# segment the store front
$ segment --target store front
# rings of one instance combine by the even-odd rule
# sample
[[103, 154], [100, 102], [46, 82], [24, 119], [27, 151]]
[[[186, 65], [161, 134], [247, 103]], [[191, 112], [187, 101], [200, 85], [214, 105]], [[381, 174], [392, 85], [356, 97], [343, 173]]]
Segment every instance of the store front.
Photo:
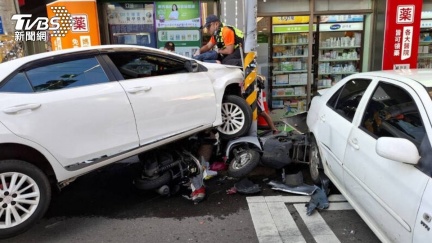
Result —
[[152, 2], [138, 1], [126, 1], [116, 0], [100, 2], [99, 7], [101, 9], [99, 18], [101, 25], [100, 33], [103, 44], [127, 44], [144, 46], [156, 48], [162, 48], [169, 41], [175, 43], [175, 52], [178, 54], [191, 57], [204, 41], [200, 28], [202, 25], [202, 20], [209, 14], [213, 14], [217, 13], [217, 2], [213, 1], [156, 1]]
[[424, 0], [423, 2], [421, 18], [420, 31], [420, 35], [418, 53], [417, 68], [432, 68], [432, 0]]
[[320, 89], [329, 87], [334, 83], [351, 74], [370, 70], [369, 62], [373, 16], [373, 6], [372, 1], [339, 0], [325, 1], [301, 0], [293, 2], [289, 2], [274, 0], [258, 1], [258, 58], [259, 72], [267, 77], [268, 97], [270, 109], [283, 109], [284, 114], [304, 112], [314, 93]]

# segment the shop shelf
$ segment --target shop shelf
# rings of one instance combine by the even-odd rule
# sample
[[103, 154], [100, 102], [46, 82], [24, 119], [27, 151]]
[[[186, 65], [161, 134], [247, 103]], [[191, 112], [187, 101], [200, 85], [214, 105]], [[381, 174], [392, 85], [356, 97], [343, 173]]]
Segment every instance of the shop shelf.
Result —
[[361, 58], [356, 58], [346, 59], [343, 58], [339, 59], [320, 59], [319, 62], [339, 62], [354, 61], [359, 61], [360, 59]]
[[305, 55], [291, 55], [289, 56], [273, 56], [274, 59], [291, 58], [306, 58], [309, 56]]
[[303, 73], [308, 71], [306, 70], [299, 70], [285, 71], [281, 71], [273, 70], [273, 75], [281, 74], [292, 73]]
[[271, 44], [274, 46], [297, 46], [308, 45], [308, 43], [286, 43], [282, 44]]
[[306, 86], [307, 84], [308, 83], [298, 84], [292, 84], [286, 83], [288, 84], [277, 84], [273, 83], [272, 86], [273, 87], [279, 87], [294, 86]]
[[351, 49], [360, 48], [360, 46], [343, 46], [345, 47], [340, 46], [338, 47], [321, 47], [318, 49], [322, 50], [326, 50], [341, 49]]
[[271, 97], [276, 98], [281, 98], [296, 97], [305, 97], [308, 95], [306, 94], [301, 94], [297, 95], [293, 94], [294, 95], [274, 95]]
[[432, 53], [430, 54], [420, 54], [418, 55], [418, 59], [425, 59], [432, 58]]
[[329, 73], [318, 73], [318, 75], [339, 75], [352, 74], [359, 73], [357, 72], [331, 72]]
[[420, 40], [419, 45], [431, 45], [432, 43], [432, 41], [421, 41]]

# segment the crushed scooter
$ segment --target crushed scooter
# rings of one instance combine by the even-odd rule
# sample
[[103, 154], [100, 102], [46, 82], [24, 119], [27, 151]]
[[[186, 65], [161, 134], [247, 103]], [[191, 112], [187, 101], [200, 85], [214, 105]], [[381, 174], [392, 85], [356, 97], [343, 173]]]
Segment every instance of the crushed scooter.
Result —
[[267, 167], [282, 170], [282, 179], [285, 179], [285, 167], [293, 163], [303, 163], [308, 164], [309, 150], [310, 145], [306, 133], [307, 128], [305, 126], [306, 112], [280, 119], [287, 126], [293, 127], [291, 132], [283, 131], [277, 134], [272, 134], [271, 131], [259, 136], [256, 122], [253, 123], [248, 135], [229, 141], [226, 146], [224, 159], [228, 165], [228, 174], [233, 177], [242, 177], [247, 175], [260, 164]]
[[166, 196], [174, 195], [180, 190], [181, 186], [190, 183], [190, 179], [203, 173], [203, 163], [202, 158], [199, 158], [198, 151], [203, 144], [212, 144], [217, 147], [218, 141], [217, 139], [210, 139], [205, 137], [202, 132], [181, 140], [152, 150], [141, 154], [138, 157], [142, 165], [142, 171], [140, 176], [133, 181], [133, 183], [137, 189], [144, 190], [154, 190], [161, 195]]

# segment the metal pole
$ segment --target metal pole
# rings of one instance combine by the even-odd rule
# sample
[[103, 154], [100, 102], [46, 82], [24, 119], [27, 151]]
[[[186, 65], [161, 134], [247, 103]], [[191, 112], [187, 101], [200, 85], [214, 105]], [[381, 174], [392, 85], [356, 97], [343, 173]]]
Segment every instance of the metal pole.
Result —
[[313, 81], [314, 83], [312, 70], [313, 66], [312, 59], [313, 61], [312, 55], [313, 57], [313, 44], [314, 38], [313, 34], [314, 28], [313, 30], [314, 24], [314, 0], [309, 0], [310, 17], [309, 20], [309, 29], [308, 54], [308, 64], [307, 73], [308, 71], [307, 80], [307, 100], [306, 107], [310, 107], [309, 106], [311, 99], [311, 91], [312, 83]]

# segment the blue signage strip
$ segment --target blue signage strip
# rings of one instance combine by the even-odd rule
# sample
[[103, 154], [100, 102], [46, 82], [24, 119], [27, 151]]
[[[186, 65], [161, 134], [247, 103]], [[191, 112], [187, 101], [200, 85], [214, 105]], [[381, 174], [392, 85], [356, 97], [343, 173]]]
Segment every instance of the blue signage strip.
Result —
[[0, 34], [4, 34], [3, 26], [1, 16], [0, 17]]

